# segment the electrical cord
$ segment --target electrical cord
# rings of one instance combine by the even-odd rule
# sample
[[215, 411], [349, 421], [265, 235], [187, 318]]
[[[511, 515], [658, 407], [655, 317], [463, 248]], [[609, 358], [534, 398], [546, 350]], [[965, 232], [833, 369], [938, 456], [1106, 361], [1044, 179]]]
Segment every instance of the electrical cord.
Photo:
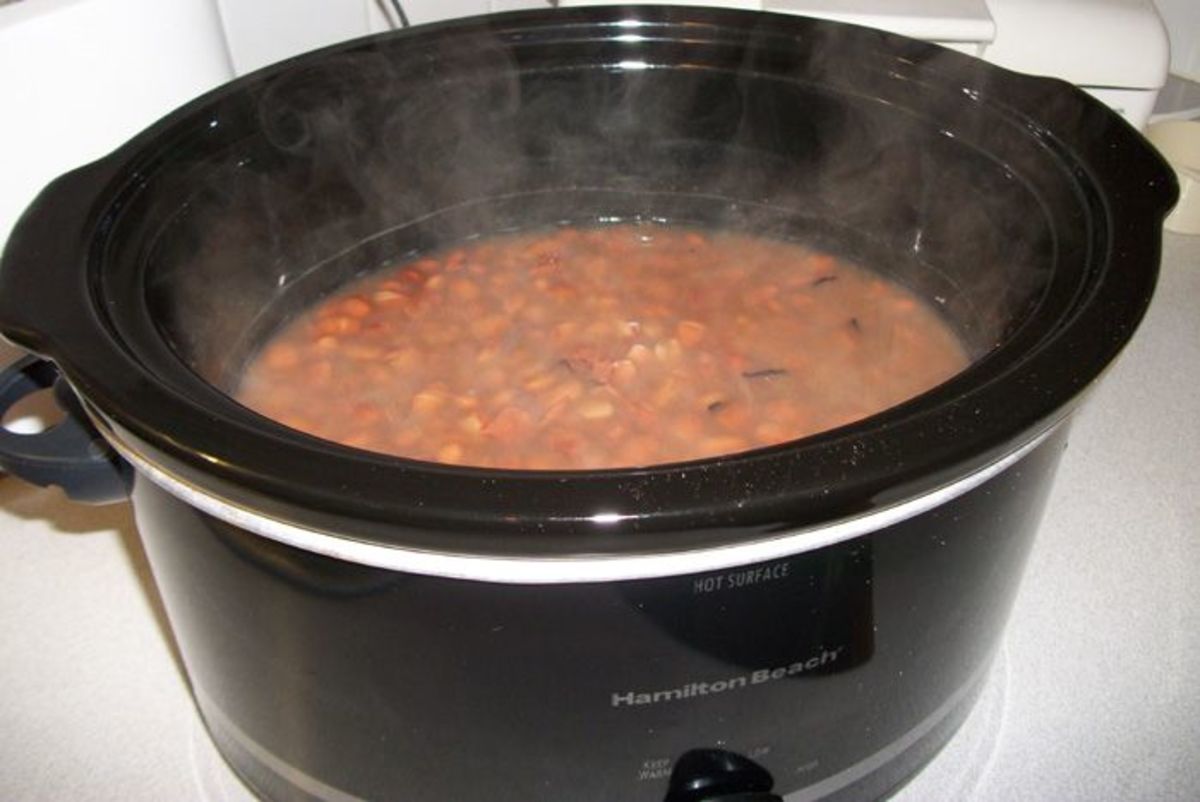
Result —
[[409, 21], [400, 1], [401, 0], [390, 0], [390, 4], [400, 24], [400, 28], [406, 28], [410, 26]]

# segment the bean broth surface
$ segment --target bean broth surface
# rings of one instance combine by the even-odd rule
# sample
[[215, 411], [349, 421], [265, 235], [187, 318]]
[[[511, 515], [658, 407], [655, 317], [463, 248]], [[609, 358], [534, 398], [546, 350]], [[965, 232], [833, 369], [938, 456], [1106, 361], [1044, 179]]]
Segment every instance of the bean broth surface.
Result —
[[702, 458], [785, 442], [867, 417], [939, 384], [968, 365], [965, 351], [945, 321], [912, 294], [872, 272], [801, 245], [740, 234], [644, 225], [621, 225], [591, 229], [570, 228], [486, 239], [385, 269], [331, 296], [275, 334], [250, 362], [236, 394], [242, 404], [294, 428], [346, 445], [420, 460], [488, 467], [532, 469], [587, 469], [642, 466]]

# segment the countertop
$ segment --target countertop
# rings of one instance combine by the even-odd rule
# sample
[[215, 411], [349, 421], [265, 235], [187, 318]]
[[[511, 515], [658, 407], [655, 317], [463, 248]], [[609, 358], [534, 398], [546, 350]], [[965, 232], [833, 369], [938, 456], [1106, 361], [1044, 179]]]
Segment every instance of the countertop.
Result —
[[[1079, 413], [1002, 647], [983, 698], [961, 732], [928, 768], [894, 798], [908, 802], [936, 799], [1005, 802], [1013, 800], [1200, 800], [1200, 458], [1200, 238], [1166, 234], [1162, 280], [1147, 319], [1136, 337]], [[124, 800], [128, 802], [246, 799], [203, 735], [127, 505], [75, 506], [60, 495], [5, 476], [0, 487], [0, 800]]]

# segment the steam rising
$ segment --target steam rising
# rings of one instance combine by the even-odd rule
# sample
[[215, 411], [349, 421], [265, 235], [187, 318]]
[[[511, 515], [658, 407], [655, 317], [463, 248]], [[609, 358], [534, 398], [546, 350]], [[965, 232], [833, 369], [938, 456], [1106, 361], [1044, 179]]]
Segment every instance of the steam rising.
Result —
[[[986, 85], [945, 86], [927, 78], [942, 71], [938, 58], [961, 59], [921, 45], [898, 53], [896, 40], [861, 29], [821, 26], [800, 37], [782, 34], [765, 14], [754, 31], [697, 23], [685, 30], [650, 23], [620, 26], [621, 34], [569, 25], [536, 32], [471, 25], [416, 37], [387, 38], [346, 48], [268, 76], [232, 101], [222, 120], [246, 132], [184, 176], [204, 189], [188, 198], [161, 237], [150, 292], [167, 337], [204, 378], [230, 387], [250, 350], [295, 311], [360, 275], [399, 258], [469, 237], [556, 224], [638, 219], [676, 221], [809, 241], [891, 275], [942, 308], [977, 357], [995, 346], [1035, 302], [1047, 278], [1049, 237], [1018, 152], [1006, 164], [1001, 117], [976, 98], [987, 96]], [[987, 74], [953, 62], [946, 68], [972, 82]]]

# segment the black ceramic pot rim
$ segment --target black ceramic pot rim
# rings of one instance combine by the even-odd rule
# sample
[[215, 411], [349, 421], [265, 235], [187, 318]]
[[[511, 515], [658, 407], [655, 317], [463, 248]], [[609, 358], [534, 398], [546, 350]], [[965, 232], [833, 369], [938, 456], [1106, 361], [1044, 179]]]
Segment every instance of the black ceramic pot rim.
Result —
[[781, 47], [835, 31], [845, 45], [861, 50], [863, 61], [902, 80], [961, 89], [964, 103], [986, 107], [1026, 132], [1030, 146], [1053, 152], [1064, 181], [1075, 182], [1089, 249], [1079, 284], [1045, 300], [1021, 331], [1021, 344], [1007, 343], [947, 384], [864, 421], [791, 444], [713, 460], [632, 470], [581, 472], [524, 472], [449, 467], [374, 455], [305, 436], [250, 413], [183, 366], [149, 365], [137, 343], [121, 341], [109, 319], [122, 313], [97, 292], [109, 234], [157, 159], [169, 158], [173, 135], [214, 113], [218, 101], [347, 45], [305, 56], [240, 79], [175, 112], [105, 159], [60, 179], [43, 193], [12, 236], [0, 276], [0, 325], [7, 337], [57, 362], [108, 438], [142, 470], [188, 501], [248, 528], [323, 532], [360, 550], [395, 550], [473, 560], [650, 557], [777, 541], [780, 535], [876, 516], [920, 497], [927, 500], [1012, 463], [1063, 418], [1129, 339], [1150, 300], [1158, 265], [1162, 217], [1174, 199], [1172, 173], [1137, 133], [1117, 116], [1066, 83], [1020, 76], [943, 49], [866, 29], [787, 16], [712, 9], [600, 7], [497, 15], [418, 28], [392, 36], [430, 39], [486, 30], [514, 47], [530, 42], [616, 40], [634, 23], [652, 36], [743, 41], [752, 37], [755, 47]]

